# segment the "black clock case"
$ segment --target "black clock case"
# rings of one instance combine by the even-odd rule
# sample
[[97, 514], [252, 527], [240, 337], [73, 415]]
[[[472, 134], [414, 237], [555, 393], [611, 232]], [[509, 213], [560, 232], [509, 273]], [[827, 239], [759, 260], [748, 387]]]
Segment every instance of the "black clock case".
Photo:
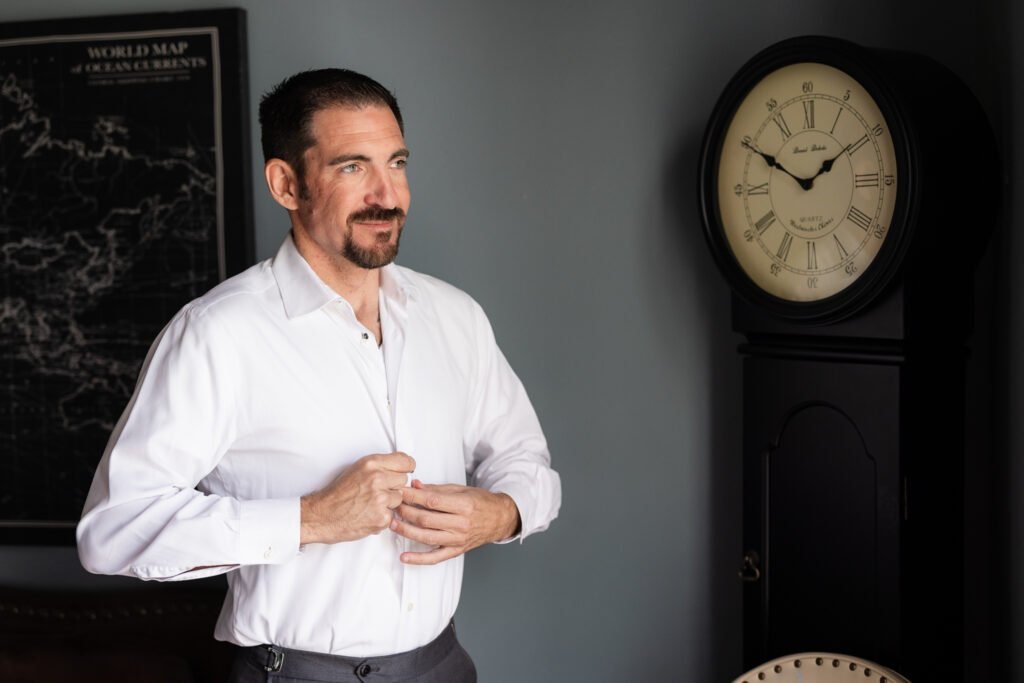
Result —
[[[797, 315], [751, 292], [728, 266], [722, 269], [733, 286], [733, 327], [748, 339], [739, 349], [743, 357], [744, 579], [744, 666], [749, 669], [771, 658], [800, 651], [823, 650], [862, 656], [897, 670], [912, 680], [964, 680], [964, 457], [987, 457], [984, 453], [967, 453], [965, 438], [966, 343], [972, 328], [973, 285], [976, 266], [997, 217], [1001, 176], [995, 140], [985, 114], [967, 87], [946, 68], [920, 55], [857, 48], [841, 41], [814, 37], [779, 44], [796, 59], [821, 61], [823, 46], [839, 45], [845, 54], [858, 54], [871, 78], [885, 84], [885, 101], [905, 124], [906, 168], [913, 172], [913, 183], [900, 182], [906, 221], [899, 245], [873, 266], [886, 268], [868, 285]], [[711, 245], [721, 266], [726, 256]]]

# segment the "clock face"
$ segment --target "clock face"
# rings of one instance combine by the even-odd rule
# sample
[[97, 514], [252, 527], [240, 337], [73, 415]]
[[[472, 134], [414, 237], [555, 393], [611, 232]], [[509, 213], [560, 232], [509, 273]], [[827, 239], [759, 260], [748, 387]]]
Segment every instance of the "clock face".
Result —
[[741, 269], [760, 290], [788, 302], [816, 302], [846, 290], [866, 272], [886, 242], [895, 210], [900, 171], [889, 125], [878, 104], [861, 84], [845, 72], [823, 63], [801, 62], [780, 67], [759, 80], [741, 100], [723, 136], [717, 172], [717, 201], [721, 227], [727, 244]]

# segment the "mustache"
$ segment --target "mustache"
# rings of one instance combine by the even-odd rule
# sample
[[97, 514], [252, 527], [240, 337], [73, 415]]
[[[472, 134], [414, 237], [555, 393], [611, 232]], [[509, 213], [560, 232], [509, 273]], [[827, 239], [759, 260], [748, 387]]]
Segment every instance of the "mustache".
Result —
[[388, 209], [381, 207], [369, 207], [352, 213], [349, 217], [348, 221], [350, 224], [354, 222], [373, 221], [388, 221], [395, 220], [402, 221], [405, 217], [405, 211], [398, 207]]

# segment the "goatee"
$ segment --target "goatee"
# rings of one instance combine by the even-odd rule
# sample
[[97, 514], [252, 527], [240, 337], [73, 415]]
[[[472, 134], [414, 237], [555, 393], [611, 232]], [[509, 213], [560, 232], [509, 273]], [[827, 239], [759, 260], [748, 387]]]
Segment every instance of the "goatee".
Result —
[[[397, 207], [389, 209], [378, 207], [370, 207], [350, 215], [347, 221], [348, 227], [348, 238], [342, 250], [342, 255], [353, 264], [363, 269], [374, 269], [382, 267], [394, 261], [398, 253], [400, 237], [404, 225], [405, 213], [402, 209]], [[353, 222], [371, 222], [384, 221], [394, 221], [396, 225], [393, 231], [377, 234], [377, 243], [370, 247], [362, 247], [358, 245], [351, 239]], [[391, 239], [394, 232], [394, 241]]]

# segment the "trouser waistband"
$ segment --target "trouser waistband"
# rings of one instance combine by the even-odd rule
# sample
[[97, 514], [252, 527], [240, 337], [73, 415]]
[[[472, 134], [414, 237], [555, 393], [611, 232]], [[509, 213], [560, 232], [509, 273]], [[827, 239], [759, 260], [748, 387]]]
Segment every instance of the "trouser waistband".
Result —
[[269, 673], [289, 678], [306, 678], [317, 680], [334, 672], [354, 673], [360, 681], [373, 674], [396, 678], [411, 677], [433, 669], [446, 657], [457, 644], [454, 629], [454, 622], [450, 622], [438, 637], [420, 648], [393, 655], [373, 657], [352, 657], [319, 653], [267, 645], [240, 648], [245, 655]]

